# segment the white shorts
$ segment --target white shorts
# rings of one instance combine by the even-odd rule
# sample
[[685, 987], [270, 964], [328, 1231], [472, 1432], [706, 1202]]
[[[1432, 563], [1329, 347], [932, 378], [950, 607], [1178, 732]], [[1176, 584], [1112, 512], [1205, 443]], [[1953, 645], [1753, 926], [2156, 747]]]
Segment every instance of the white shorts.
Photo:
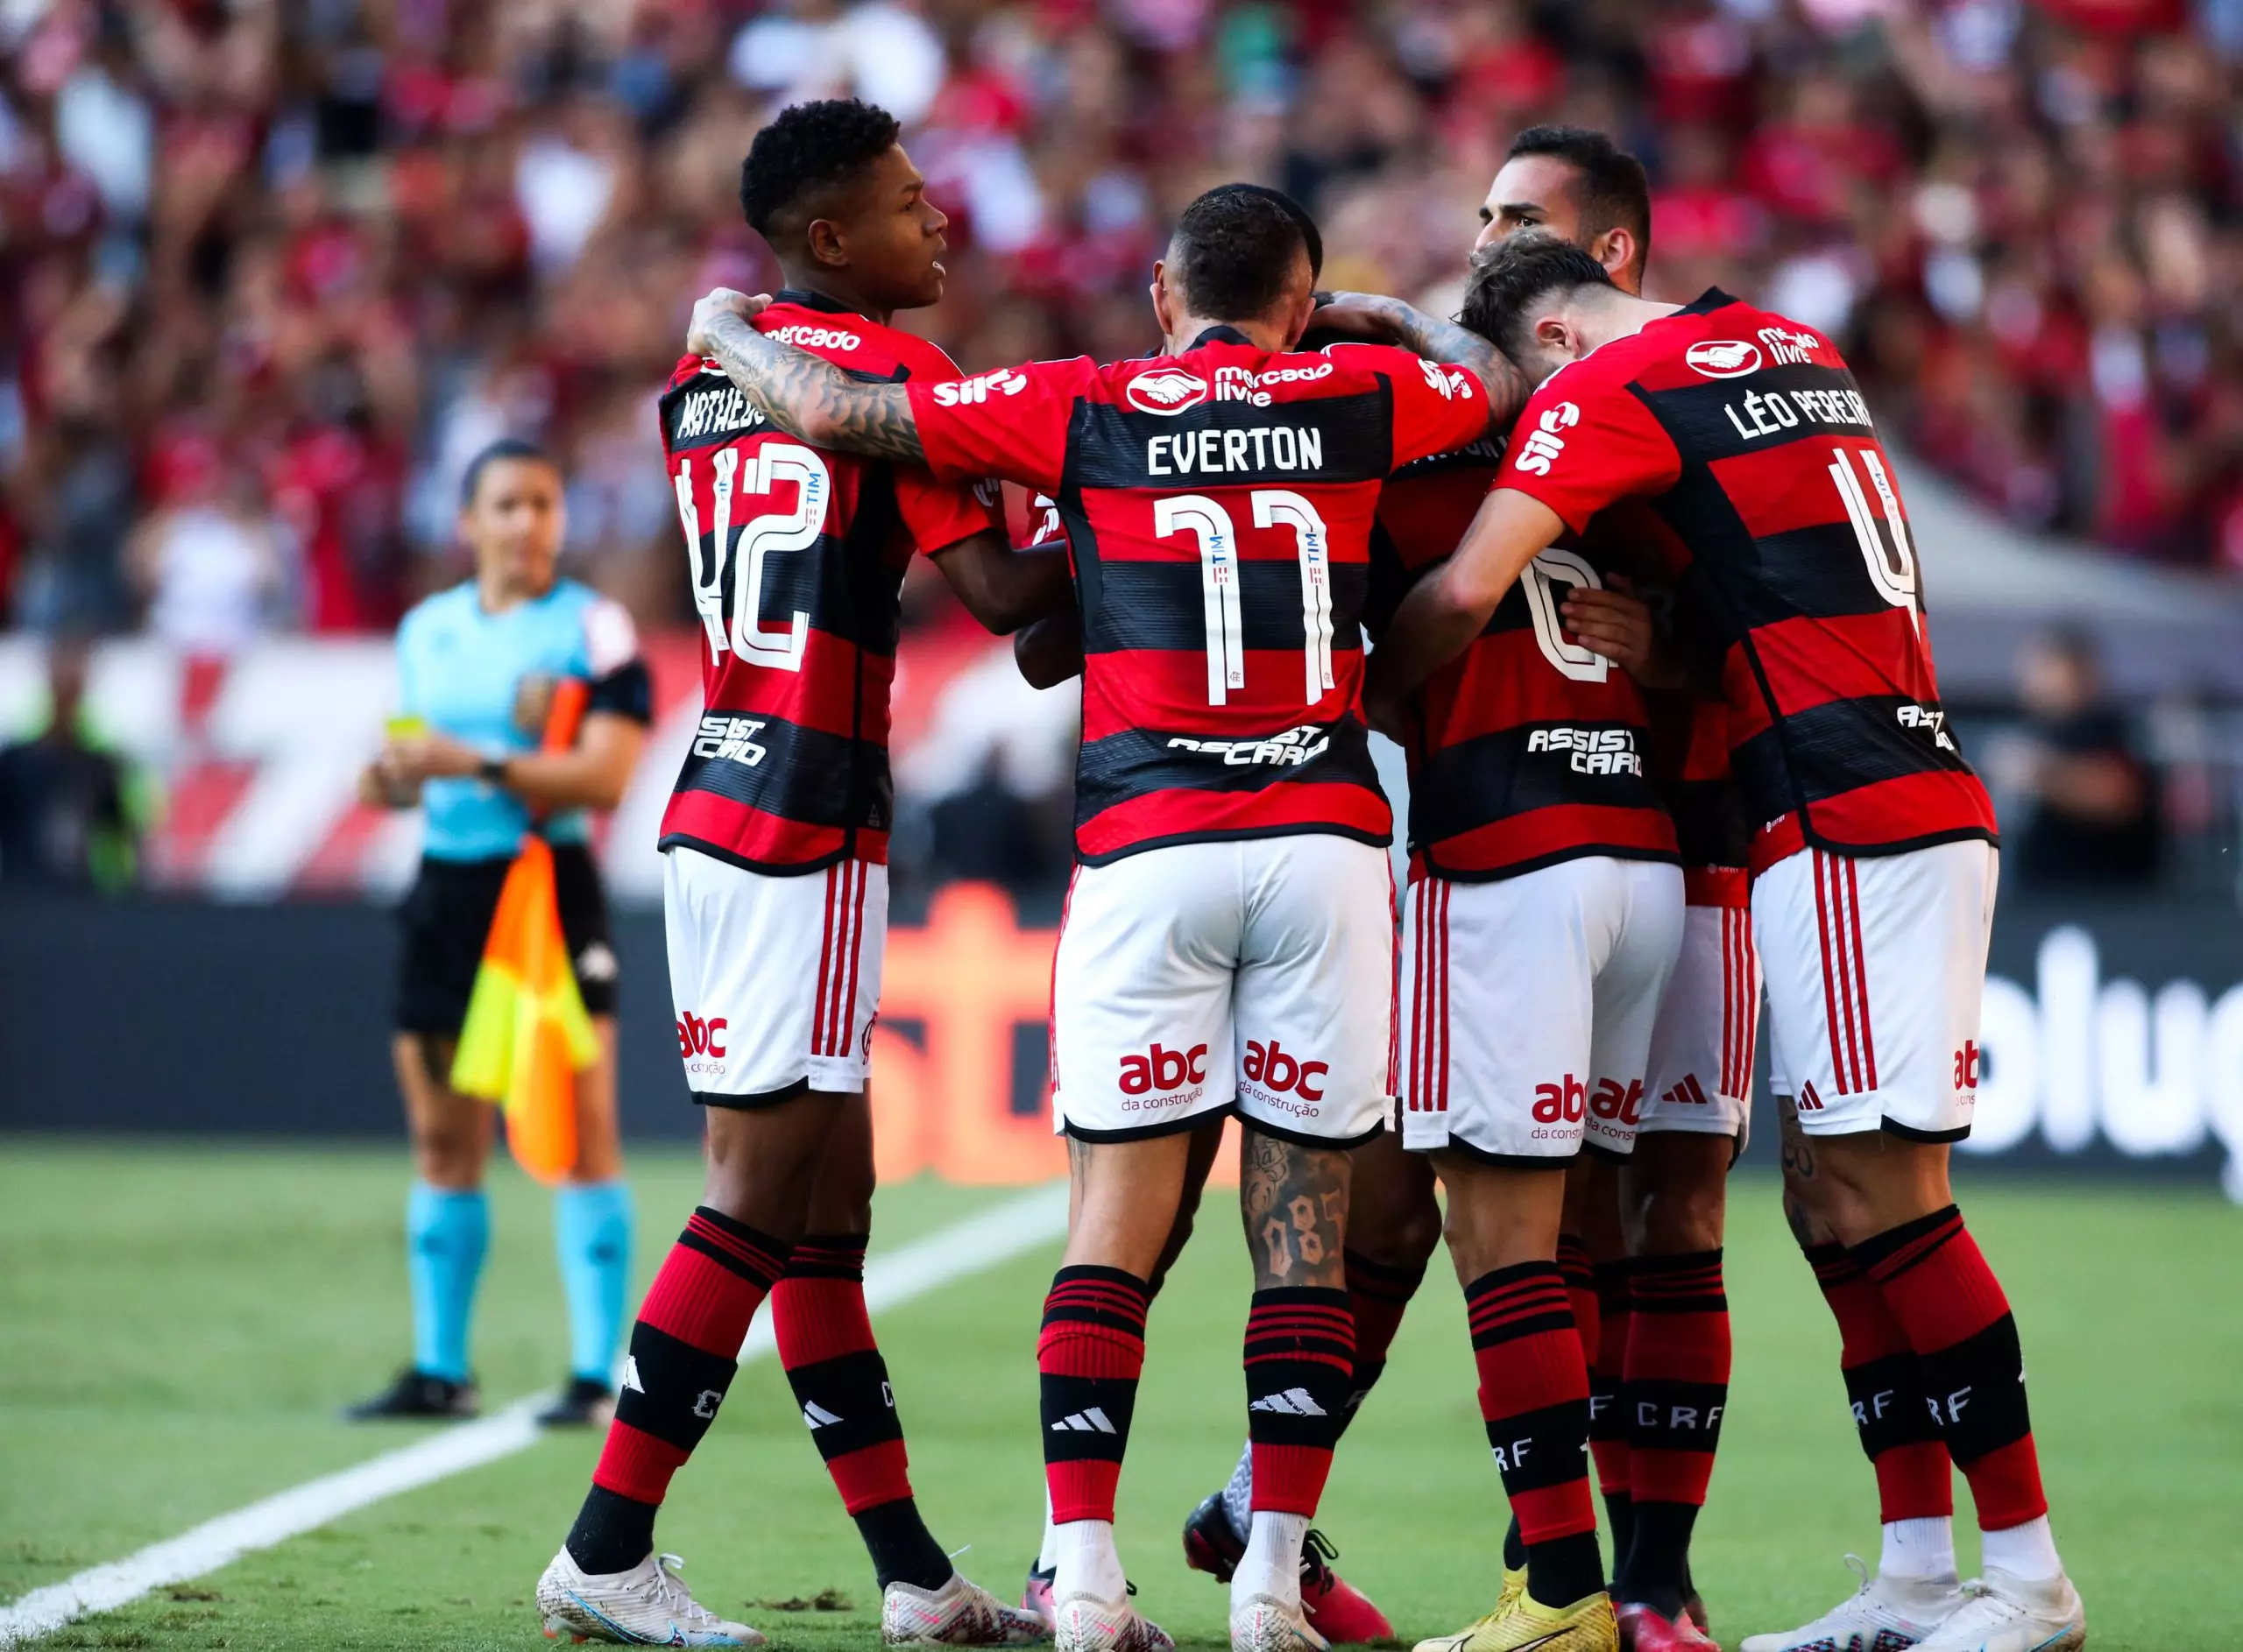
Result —
[[1052, 1029], [1055, 1127], [1078, 1139], [1105, 1142], [1165, 1134], [1231, 1110], [1270, 1134], [1321, 1146], [1352, 1147], [1379, 1131], [1391, 1092], [1394, 918], [1391, 874], [1384, 849], [1327, 833], [1164, 846], [1076, 872], [1054, 960]]
[[1765, 974], [1772, 1064], [1795, 1101], [1801, 1126], [1808, 1134], [1842, 1134], [1882, 1129], [1918, 1140], [1952, 1141], [1968, 1135], [1977, 1094], [1980, 1007], [1998, 872], [1998, 853], [1991, 844], [1971, 839], [1885, 857], [1842, 858], [1811, 848], [1789, 856], [1754, 880], [1753, 923]]
[[1741, 1153], [1748, 1133], [1761, 985], [1749, 908], [1690, 905], [1685, 911], [1680, 954], [1658, 1010], [1651, 1041], [1638, 1131], [1714, 1134], [1734, 1138]]
[[1632, 1151], [1652, 1027], [1680, 944], [1685, 902], [1680, 869], [1668, 864], [1586, 856], [1508, 879], [1480, 883], [1423, 878], [1412, 888], [1405, 914], [1402, 987], [1408, 1019], [1401, 1116], [1405, 1147], [1424, 1151], [1454, 1148], [1493, 1163], [1565, 1164], [1587, 1146], [1618, 1157]]
[[864, 1089], [871, 1032], [879, 999], [888, 914], [888, 867], [853, 860], [793, 877], [758, 873], [681, 846], [665, 854], [664, 900], [667, 948], [679, 1046], [690, 1090], [704, 1104], [746, 1109], [780, 1102], [809, 1090], [846, 1094]]

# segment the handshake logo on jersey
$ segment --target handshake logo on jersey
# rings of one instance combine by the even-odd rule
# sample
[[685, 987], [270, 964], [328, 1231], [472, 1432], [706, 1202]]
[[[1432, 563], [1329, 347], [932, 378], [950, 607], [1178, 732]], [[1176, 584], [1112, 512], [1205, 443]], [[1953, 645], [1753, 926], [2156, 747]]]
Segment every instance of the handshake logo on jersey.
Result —
[[696, 758], [735, 761], [749, 766], [758, 766], [768, 753], [768, 748], [754, 738], [768, 720], [719, 716], [703, 716], [691, 750]]
[[1225, 766], [1270, 765], [1299, 766], [1320, 756], [1329, 748], [1329, 731], [1315, 725], [1301, 725], [1262, 739], [1235, 740], [1201, 740], [1179, 736], [1170, 738], [1168, 748], [1221, 757]]
[[1643, 775], [1642, 758], [1636, 748], [1635, 733], [1631, 730], [1563, 726], [1530, 731], [1527, 752], [1570, 752], [1569, 767], [1576, 773], [1601, 775]]

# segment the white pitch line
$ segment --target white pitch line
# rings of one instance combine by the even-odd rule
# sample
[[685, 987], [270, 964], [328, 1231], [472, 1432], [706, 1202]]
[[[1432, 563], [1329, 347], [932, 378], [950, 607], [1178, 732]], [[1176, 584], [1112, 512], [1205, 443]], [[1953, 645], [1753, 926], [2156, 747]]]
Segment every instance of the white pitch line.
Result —
[[[533, 1417], [547, 1395], [519, 1401], [486, 1418], [459, 1425], [223, 1515], [118, 1561], [98, 1565], [0, 1607], [0, 1648], [15, 1647], [50, 1633], [83, 1614], [115, 1609], [162, 1586], [191, 1580], [376, 1502], [515, 1454], [541, 1437]], [[1066, 1229], [1067, 1188], [1059, 1183], [1022, 1195], [869, 1262], [864, 1293], [871, 1312], [897, 1307], [1061, 1236]], [[769, 1314], [755, 1319], [739, 1354], [742, 1365], [766, 1357], [775, 1350]]]

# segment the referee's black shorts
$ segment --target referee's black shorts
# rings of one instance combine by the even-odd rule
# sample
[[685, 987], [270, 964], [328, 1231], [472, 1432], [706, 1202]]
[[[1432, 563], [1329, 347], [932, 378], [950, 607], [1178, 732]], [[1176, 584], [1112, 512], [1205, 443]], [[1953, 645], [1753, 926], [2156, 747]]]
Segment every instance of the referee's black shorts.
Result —
[[[493, 914], [512, 860], [510, 857], [471, 861], [423, 859], [414, 883], [398, 909], [402, 935], [393, 1024], [400, 1031], [456, 1038], [462, 1027]], [[553, 849], [560, 919], [585, 1008], [594, 1017], [615, 1013], [618, 970], [604, 887], [591, 854], [584, 844], [559, 844]]]

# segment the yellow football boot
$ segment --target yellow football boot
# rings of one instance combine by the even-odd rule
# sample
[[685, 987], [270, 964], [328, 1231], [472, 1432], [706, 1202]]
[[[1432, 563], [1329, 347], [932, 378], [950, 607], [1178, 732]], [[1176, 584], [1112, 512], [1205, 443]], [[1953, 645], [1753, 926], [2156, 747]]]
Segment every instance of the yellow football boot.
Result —
[[1506, 1571], [1504, 1592], [1495, 1609], [1461, 1632], [1419, 1641], [1414, 1652], [1619, 1652], [1618, 1627], [1608, 1594], [1599, 1592], [1562, 1608], [1546, 1607], [1525, 1592], [1523, 1575]]

